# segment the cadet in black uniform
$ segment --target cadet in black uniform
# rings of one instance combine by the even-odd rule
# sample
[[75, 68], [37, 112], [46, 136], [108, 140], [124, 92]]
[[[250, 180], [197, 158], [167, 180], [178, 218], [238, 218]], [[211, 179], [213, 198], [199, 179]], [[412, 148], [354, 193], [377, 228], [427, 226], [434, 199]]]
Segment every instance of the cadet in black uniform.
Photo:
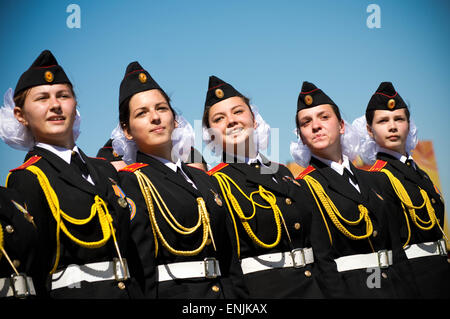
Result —
[[138, 62], [133, 62], [128, 65], [120, 87], [119, 105], [120, 123], [126, 138], [133, 141], [137, 146], [136, 162], [119, 171], [120, 182], [135, 207], [131, 219], [132, 235], [141, 260], [136, 272], [147, 298], [245, 298], [247, 293], [242, 282], [242, 274], [225, 225], [226, 214], [223, 201], [205, 171], [188, 166], [179, 159], [172, 157], [172, 133], [177, 125], [176, 115], [170, 104], [170, 99], [150, 75]]
[[384, 173], [376, 174], [379, 187], [389, 190], [387, 200], [396, 204], [396, 212], [400, 225], [398, 232], [401, 238], [401, 242], [409, 259], [414, 276], [423, 298], [450, 298], [450, 265], [448, 261], [445, 237], [443, 230], [445, 219], [445, 209], [442, 195], [426, 173], [414, 162], [407, 146], [407, 140], [410, 130], [410, 114], [406, 104], [390, 82], [382, 82], [369, 101], [366, 112], [367, 131], [379, 146], [379, 150], [376, 156], [377, 160], [370, 170]]
[[11, 172], [7, 179], [7, 187], [15, 189], [23, 195], [28, 207], [32, 213], [38, 232], [39, 257], [42, 261], [45, 274], [48, 278], [48, 289], [50, 297], [59, 298], [127, 298], [143, 295], [128, 270], [127, 259], [131, 262], [127, 250], [129, 242], [129, 220], [130, 212], [127, 202], [119, 193], [117, 172], [107, 161], [88, 157], [75, 145], [73, 127], [76, 111], [76, 101], [71, 84], [62, 67], [57, 62], [51, 52], [46, 50], [42, 52], [27, 71], [22, 74], [15, 89], [14, 98], [16, 106], [14, 110], [17, 120], [29, 129], [36, 143], [33, 149], [28, 152], [25, 163]]
[[127, 165], [126, 164], [122, 159], [122, 155], [121, 157], [117, 152], [115, 152], [112, 146], [112, 139], [109, 139], [102, 148], [99, 149], [97, 154], [96, 157], [99, 158], [104, 159], [108, 161], [118, 170], [119, 170]]
[[33, 278], [39, 268], [37, 261], [37, 233], [36, 226], [31, 215], [27, 210], [27, 206], [16, 191], [12, 189], [8, 189], [0, 186], [0, 298], [31, 298], [42, 293], [42, 287], [37, 286], [43, 284], [42, 278]]
[[393, 237], [390, 226], [392, 222], [382, 194], [375, 192], [371, 186], [373, 182], [371, 174], [354, 167], [346, 155], [342, 154], [341, 136], [345, 131], [345, 126], [337, 106], [323, 91], [310, 82], [304, 82], [298, 100], [296, 121], [301, 140], [310, 150], [312, 155], [309, 166], [297, 177], [306, 181], [311, 192], [312, 201], [316, 203], [316, 212], [313, 216], [311, 236], [316, 259], [321, 271], [320, 278], [328, 297], [347, 298], [387, 298], [410, 297], [408, 290], [414, 288], [404, 269], [407, 265], [407, 261], [397, 237]]
[[216, 77], [210, 76], [203, 118], [203, 126], [211, 131], [210, 135], [214, 137], [214, 142], [224, 150], [222, 163], [210, 170], [209, 174], [214, 177], [224, 199], [231, 222], [231, 230], [241, 263], [245, 281], [251, 298], [319, 298], [324, 297], [317, 283], [317, 274], [310, 239], [311, 208], [307, 207], [305, 187], [296, 182], [288, 168], [270, 161], [260, 153], [257, 145], [254, 141], [254, 130], [262, 123], [257, 123], [248, 100], [232, 86]]

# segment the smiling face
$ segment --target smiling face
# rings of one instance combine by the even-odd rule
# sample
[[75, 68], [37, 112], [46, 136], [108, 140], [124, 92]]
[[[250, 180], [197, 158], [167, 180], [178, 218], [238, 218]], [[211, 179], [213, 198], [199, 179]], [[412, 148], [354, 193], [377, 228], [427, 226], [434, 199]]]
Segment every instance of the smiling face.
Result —
[[70, 87], [66, 84], [55, 84], [53, 85], [43, 85], [32, 87], [27, 94], [22, 107], [15, 106], [14, 110], [14, 114], [17, 120], [25, 126], [29, 128], [34, 137], [36, 142], [41, 142], [53, 145], [65, 147], [71, 149], [74, 145], [73, 126], [76, 114], [76, 100]]
[[300, 136], [303, 142], [311, 151], [315, 155], [327, 159], [333, 160], [338, 162], [342, 156], [340, 140], [340, 136], [345, 132], [344, 120], [339, 120], [331, 105], [327, 104], [324, 104], [313, 107], [300, 110], [297, 114], [297, 120], [299, 127]]
[[127, 138], [134, 141], [137, 145], [139, 150], [145, 153], [165, 158], [171, 160], [170, 154], [172, 149], [172, 144], [171, 135], [176, 126], [174, 115], [167, 100], [160, 91], [156, 89], [140, 92], [132, 96], [129, 102], [129, 120], [128, 125], [122, 127]]
[[406, 149], [405, 151], [406, 142], [409, 131], [409, 122], [405, 113], [405, 108], [392, 111], [388, 110], [375, 110], [371, 126], [367, 124], [367, 129], [369, 134], [376, 142], [379, 146], [406, 155]]
[[219, 102], [210, 107], [208, 117], [208, 121], [210, 128], [219, 135], [217, 143], [221, 143], [224, 151], [225, 149], [228, 153], [232, 152], [237, 155], [249, 157], [249, 154], [253, 146], [253, 131], [257, 126], [250, 108], [241, 97], [235, 96]]

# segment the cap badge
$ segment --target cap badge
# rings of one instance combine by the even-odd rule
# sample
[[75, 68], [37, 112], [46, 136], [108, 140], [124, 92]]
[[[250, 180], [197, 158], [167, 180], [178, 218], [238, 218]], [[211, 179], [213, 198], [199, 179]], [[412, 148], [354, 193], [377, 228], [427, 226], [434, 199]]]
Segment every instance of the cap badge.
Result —
[[140, 82], [142, 83], [146, 83], [147, 81], [147, 77], [145, 73], [140, 73], [138, 77]]
[[313, 103], [313, 99], [311, 95], [306, 95], [304, 98], [305, 104], [307, 105], [311, 105]]
[[387, 105], [389, 109], [393, 109], [394, 108], [396, 104], [394, 99], [391, 99], [389, 100]]
[[50, 83], [51, 82], [54, 80], [54, 76], [52, 72], [50, 71], [46, 71], [44, 75], [45, 80]]
[[215, 90], [215, 94], [217, 98], [221, 98], [220, 99], [224, 97], [224, 93], [223, 90], [218, 88], [218, 89]]

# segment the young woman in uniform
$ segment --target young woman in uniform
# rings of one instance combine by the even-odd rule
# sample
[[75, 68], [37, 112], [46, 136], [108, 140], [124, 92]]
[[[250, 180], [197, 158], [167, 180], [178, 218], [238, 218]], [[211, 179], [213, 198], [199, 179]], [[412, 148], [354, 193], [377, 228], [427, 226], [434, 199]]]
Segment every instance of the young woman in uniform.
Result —
[[443, 197], [428, 175], [413, 160], [411, 153], [417, 142], [416, 129], [410, 118], [410, 112], [405, 102], [395, 89], [391, 82], [382, 82], [368, 103], [365, 116], [355, 121], [355, 125], [359, 123], [363, 143], [362, 152], [365, 162], [372, 162], [377, 159], [369, 171], [381, 173], [373, 173], [377, 178], [379, 187], [389, 190], [387, 199], [396, 205], [396, 216], [399, 220], [400, 228], [397, 230], [406, 254], [410, 262], [413, 274], [420, 291], [422, 298], [450, 298], [450, 264], [447, 259], [446, 236], [443, 230], [445, 221], [445, 210]]
[[132, 258], [127, 251], [129, 236], [129, 204], [121, 197], [117, 195], [117, 172], [109, 163], [103, 160], [87, 157], [75, 143], [74, 123], [77, 117], [76, 100], [71, 83], [63, 70], [50, 51], [44, 50], [27, 71], [21, 75], [14, 92], [14, 115], [22, 127], [23, 133], [21, 146], [27, 145], [32, 147], [26, 156], [25, 163], [11, 171], [6, 182], [7, 187], [15, 189], [23, 195], [38, 231], [38, 258], [42, 264], [43, 276], [48, 277], [47, 287], [50, 298], [128, 298], [142, 295], [139, 287], [128, 271], [127, 260], [132, 263]]
[[305, 187], [294, 180], [288, 168], [273, 162], [260, 153], [261, 141], [267, 141], [269, 130], [257, 130], [266, 125], [261, 116], [252, 110], [249, 100], [229, 84], [214, 76], [210, 76], [203, 118], [204, 129], [210, 133], [205, 135], [215, 148], [223, 151], [223, 162], [209, 171], [220, 189], [228, 211], [233, 240], [239, 255], [245, 282], [251, 298], [323, 298], [321, 290], [317, 283], [317, 273], [315, 267], [315, 259], [310, 240], [311, 209], [307, 205]]
[[172, 137], [176, 128], [180, 125], [180, 119], [170, 105], [170, 99], [144, 68], [137, 62], [132, 62], [128, 66], [120, 86], [119, 105], [119, 120], [123, 136], [117, 135], [112, 144], [119, 152], [127, 162], [135, 162], [119, 171], [121, 185], [134, 207], [131, 219], [131, 231], [140, 260], [136, 273], [146, 298], [206, 298], [210, 299], [247, 297], [247, 293], [241, 281], [242, 274], [225, 225], [226, 214], [223, 201], [205, 171], [188, 166], [178, 157], [174, 156]]
[[346, 126], [340, 115], [339, 108], [323, 91], [310, 82], [304, 82], [298, 100], [296, 116], [296, 124], [300, 139], [298, 144], [310, 150], [310, 164], [298, 177], [306, 182], [311, 194], [311, 201], [316, 204], [316, 211], [314, 215], [311, 232], [312, 244], [321, 273], [320, 278], [328, 297], [337, 298], [385, 298], [408, 297], [409, 279], [405, 277], [406, 258], [397, 237], [392, 236], [391, 228], [392, 222], [382, 194], [372, 188], [371, 174], [355, 168], [348, 157], [342, 153], [341, 137], [345, 132]]

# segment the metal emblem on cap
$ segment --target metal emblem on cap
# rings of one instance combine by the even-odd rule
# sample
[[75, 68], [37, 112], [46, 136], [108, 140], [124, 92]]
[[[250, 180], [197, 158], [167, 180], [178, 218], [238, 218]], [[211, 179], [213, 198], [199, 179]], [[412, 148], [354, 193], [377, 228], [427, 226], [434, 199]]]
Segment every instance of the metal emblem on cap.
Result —
[[307, 105], [311, 105], [313, 103], [313, 99], [311, 95], [306, 95], [304, 98], [305, 104]]
[[217, 98], [222, 98], [224, 97], [224, 93], [223, 90], [218, 88], [218, 89], [215, 90], [215, 94]]
[[147, 77], [145, 73], [140, 73], [138, 77], [140, 82], [142, 83], [146, 83], [147, 81]]
[[54, 80], [54, 76], [52, 72], [50, 71], [46, 71], [44, 75], [45, 80], [48, 82], [52, 82]]
[[395, 103], [396, 104], [394, 99], [391, 99], [389, 100], [387, 105], [389, 109], [393, 109], [395, 107]]

